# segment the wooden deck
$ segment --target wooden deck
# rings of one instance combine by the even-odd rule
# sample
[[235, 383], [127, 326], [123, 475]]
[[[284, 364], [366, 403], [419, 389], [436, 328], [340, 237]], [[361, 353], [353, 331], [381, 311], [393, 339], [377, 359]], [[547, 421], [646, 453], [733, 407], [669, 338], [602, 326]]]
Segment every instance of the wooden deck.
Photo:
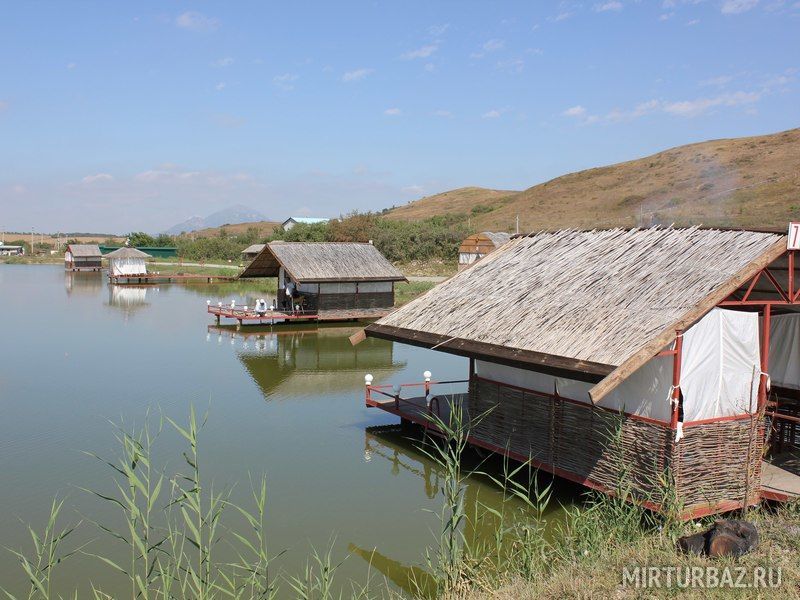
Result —
[[242, 307], [232, 307], [228, 305], [218, 306], [210, 305], [206, 308], [208, 313], [214, 316], [218, 324], [224, 319], [235, 320], [240, 325], [270, 325], [293, 322], [327, 322], [369, 320], [378, 319], [390, 313], [394, 309], [386, 308], [344, 309], [326, 310], [315, 312], [289, 312], [274, 310], [258, 313], [250, 307], [246, 310]]
[[151, 285], [171, 283], [218, 283], [235, 281], [236, 277], [227, 276], [192, 274], [167, 274], [150, 273], [143, 275], [108, 275], [109, 282], [116, 285]]
[[769, 462], [762, 461], [762, 495], [768, 499], [784, 501], [800, 498], [800, 452], [796, 451], [787, 452], [771, 458]]

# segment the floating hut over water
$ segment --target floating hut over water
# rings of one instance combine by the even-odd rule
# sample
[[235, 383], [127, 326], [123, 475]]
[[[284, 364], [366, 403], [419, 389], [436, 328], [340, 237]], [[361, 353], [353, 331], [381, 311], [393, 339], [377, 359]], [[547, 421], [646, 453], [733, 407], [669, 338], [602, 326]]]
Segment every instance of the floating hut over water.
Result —
[[459, 258], [458, 271], [462, 270], [500, 247], [510, 240], [510, 234], [503, 232], [482, 232], [471, 235], [463, 240], [459, 248]]
[[247, 320], [270, 321], [277, 319], [338, 320], [376, 318], [386, 315], [394, 306], [394, 283], [400, 281], [407, 281], [404, 275], [396, 268], [371, 244], [359, 243], [301, 243], [270, 242], [241, 273], [239, 278], [266, 277], [278, 277], [277, 296], [269, 302], [269, 312], [265, 308], [260, 312], [233, 307], [209, 306], [209, 312], [217, 316], [237, 319], [240, 323]]
[[125, 277], [134, 277], [147, 275], [146, 259], [152, 257], [148, 254], [135, 248], [122, 247], [104, 256], [109, 260], [109, 276], [113, 278], [122, 276]]
[[98, 244], [68, 244], [65, 253], [65, 269], [72, 272], [85, 271], [101, 271], [102, 256]]
[[[776, 467], [782, 456], [800, 451], [800, 360], [800, 290], [794, 250], [788, 250], [786, 235], [765, 232], [704, 229], [697, 227], [544, 232], [517, 237], [476, 264], [365, 329], [365, 334], [469, 357], [465, 394], [437, 397], [435, 381], [402, 386], [399, 395], [388, 385], [374, 385], [367, 375], [366, 402], [433, 430], [432, 413], [446, 420], [453, 405], [459, 403], [470, 424], [470, 442], [608, 493], [628, 484], [636, 500], [657, 511], [664, 508], [662, 478], [670, 478], [684, 515], [695, 517], [754, 504], [762, 498], [785, 499], [800, 495], [800, 477]], [[769, 430], [773, 464], [762, 461]]]

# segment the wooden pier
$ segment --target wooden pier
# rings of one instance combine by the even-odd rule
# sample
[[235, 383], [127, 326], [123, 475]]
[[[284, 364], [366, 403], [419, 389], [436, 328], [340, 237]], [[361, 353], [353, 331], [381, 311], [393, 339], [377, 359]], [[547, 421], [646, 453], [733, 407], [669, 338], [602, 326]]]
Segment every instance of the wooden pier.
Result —
[[236, 280], [237, 277], [199, 274], [183, 274], [149, 273], [141, 275], [113, 275], [109, 273], [109, 283], [116, 285], [151, 285], [171, 283], [215, 283], [230, 282]]
[[207, 312], [215, 317], [217, 324], [221, 323], [223, 318], [236, 321], [240, 325], [273, 325], [283, 323], [324, 322], [371, 320], [376, 320], [389, 314], [392, 309], [380, 308], [338, 309], [311, 311], [305, 311], [301, 310], [292, 312], [276, 310], [269, 310], [262, 312], [256, 312], [253, 308], [242, 306], [218, 305], [207, 305]]

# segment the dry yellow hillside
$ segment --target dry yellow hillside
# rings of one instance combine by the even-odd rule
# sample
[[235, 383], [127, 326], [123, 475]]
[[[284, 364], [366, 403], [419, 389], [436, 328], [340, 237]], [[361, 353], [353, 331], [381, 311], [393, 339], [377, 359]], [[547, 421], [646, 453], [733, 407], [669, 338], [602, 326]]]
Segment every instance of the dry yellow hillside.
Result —
[[477, 187], [466, 187], [428, 196], [399, 207], [391, 209], [385, 216], [392, 219], [413, 220], [426, 218], [434, 215], [460, 213], [469, 214], [474, 207], [486, 206], [487, 208], [497, 205], [506, 198], [519, 193], [515, 191], [496, 190]]
[[386, 216], [398, 218], [422, 218], [445, 213], [471, 214], [473, 228], [477, 230], [512, 230], [519, 214], [521, 231], [569, 227], [596, 227], [646, 225], [654, 223], [697, 224], [762, 228], [784, 228], [790, 218], [800, 218], [800, 128], [784, 132], [756, 137], [716, 140], [674, 148], [645, 158], [565, 175], [518, 193], [466, 188], [422, 199], [392, 210]]

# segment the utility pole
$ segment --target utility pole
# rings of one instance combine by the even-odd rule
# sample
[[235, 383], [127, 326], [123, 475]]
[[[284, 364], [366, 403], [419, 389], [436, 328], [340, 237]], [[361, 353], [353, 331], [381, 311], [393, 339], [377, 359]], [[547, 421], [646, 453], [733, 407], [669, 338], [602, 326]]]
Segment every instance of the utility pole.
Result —
[[31, 240], [30, 244], [31, 248], [31, 253], [32, 257], [35, 253], [34, 250], [34, 233], [35, 227], [32, 227], [31, 234]]
[[518, 234], [520, 233], [519, 226], [519, 216], [517, 213], [516, 218], [516, 234]]

